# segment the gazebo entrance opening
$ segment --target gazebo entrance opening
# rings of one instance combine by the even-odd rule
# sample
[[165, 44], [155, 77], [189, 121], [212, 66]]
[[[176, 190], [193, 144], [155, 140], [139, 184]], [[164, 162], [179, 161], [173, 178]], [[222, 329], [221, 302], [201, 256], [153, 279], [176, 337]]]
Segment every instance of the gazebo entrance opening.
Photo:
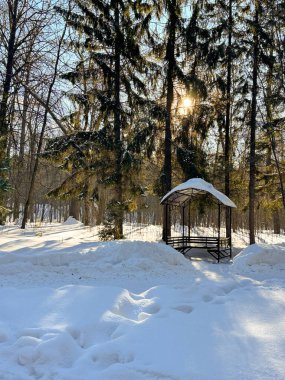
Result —
[[[231, 221], [231, 210], [237, 206], [225, 195], [213, 187], [213, 185], [199, 178], [193, 178], [177, 186], [164, 196], [161, 201], [164, 208], [163, 235], [163, 239], [165, 242], [181, 252], [185, 255], [189, 255], [193, 249], [201, 249], [205, 250], [214, 258], [219, 262], [222, 258], [232, 258]], [[193, 231], [193, 215], [193, 204], [200, 198], [204, 200], [204, 204], [207, 199], [211, 199], [215, 206], [216, 218], [216, 226], [212, 234], [207, 233], [197, 234], [197, 231]], [[229, 217], [228, 235], [222, 227], [222, 212], [228, 213]]]

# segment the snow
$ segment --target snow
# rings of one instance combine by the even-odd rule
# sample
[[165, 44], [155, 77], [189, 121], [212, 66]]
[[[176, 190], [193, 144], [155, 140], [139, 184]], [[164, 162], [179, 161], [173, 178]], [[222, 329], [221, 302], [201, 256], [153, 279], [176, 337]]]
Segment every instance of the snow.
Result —
[[216, 264], [209, 261], [189, 260], [173, 249], [157, 241], [135, 240], [134, 236], [154, 239], [157, 235], [155, 227], [136, 228], [134, 232], [127, 226], [127, 234], [134, 239], [114, 242], [98, 242], [96, 230], [76, 224], [45, 225], [23, 231], [15, 227], [0, 228], [0, 380], [7, 380], [190, 380], [246, 380], [285, 379], [284, 355], [285, 351], [285, 235], [274, 238], [263, 233], [258, 244], [246, 247], [241, 235], [234, 234], [236, 245], [245, 248], [234, 258], [233, 263]]
[[83, 225], [82, 223], [73, 217], [71, 216], [69, 216], [65, 222], [62, 224], [67, 225], [75, 225], [73, 224]]
[[223, 204], [230, 207], [235, 208], [236, 208], [236, 205], [224, 194], [219, 191], [211, 184], [200, 178], [193, 178], [175, 187], [162, 198], [161, 203], [172, 197], [171, 196], [175, 194], [173, 193], [183, 192], [184, 196], [180, 193], [179, 198], [183, 199], [182, 202], [187, 198], [187, 194], [188, 194], [187, 190], [191, 190], [192, 192], [192, 189], [199, 190], [210, 193], [211, 194]]
[[268, 273], [273, 272], [275, 277], [277, 275], [276, 272], [280, 273], [281, 277], [284, 277], [285, 266], [285, 246], [265, 244], [253, 244], [243, 250], [235, 257], [233, 265], [233, 270], [237, 273], [249, 273], [251, 272], [256, 273], [256, 272], [268, 274]]

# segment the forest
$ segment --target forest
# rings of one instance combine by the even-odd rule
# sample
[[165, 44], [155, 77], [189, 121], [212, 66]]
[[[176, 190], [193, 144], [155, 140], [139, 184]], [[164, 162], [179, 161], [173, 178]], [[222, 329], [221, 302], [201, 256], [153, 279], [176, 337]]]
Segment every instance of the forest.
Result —
[[[198, 177], [210, 182], [238, 205], [233, 217], [233, 229], [249, 229], [250, 243], [254, 243], [257, 231], [266, 230], [279, 234], [285, 229], [285, 139], [285, 1], [281, 0], [48, 0], [0, 0], [0, 224], [17, 223], [25, 230], [27, 223], [62, 222], [70, 215], [88, 225], [103, 225], [101, 237], [119, 239], [124, 235], [123, 222], [162, 224], [161, 197], [179, 183]], [[212, 224], [214, 215], [201, 209], [203, 223]]]

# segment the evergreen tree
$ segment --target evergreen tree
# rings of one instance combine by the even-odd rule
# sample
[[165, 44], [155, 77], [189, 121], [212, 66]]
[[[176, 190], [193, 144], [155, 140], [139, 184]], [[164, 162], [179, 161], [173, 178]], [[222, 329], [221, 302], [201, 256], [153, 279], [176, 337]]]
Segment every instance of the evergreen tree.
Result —
[[259, 0], [255, 0], [255, 6], [253, 24], [253, 60], [252, 83], [252, 96], [251, 105], [250, 128], [250, 166], [249, 189], [249, 226], [250, 244], [255, 244], [255, 219], [254, 215], [255, 209], [255, 191], [256, 169], [256, 127], [257, 109], [258, 75], [259, 65], [260, 43], [260, 38], [259, 33], [260, 23], [259, 19], [260, 15], [260, 7]]
[[[100, 107], [94, 124], [100, 129], [108, 130], [114, 155], [113, 154], [112, 167], [113, 171], [108, 177], [104, 176], [105, 183], [113, 186], [113, 198], [110, 203], [114, 210], [114, 238], [118, 239], [123, 237], [123, 215], [125, 208], [124, 193], [125, 189], [123, 168], [126, 158], [131, 159], [131, 155], [126, 151], [128, 144], [126, 139], [133, 127], [138, 114], [141, 115], [142, 108], [147, 106], [145, 86], [142, 79], [146, 72], [147, 63], [141, 53], [140, 45], [147, 30], [150, 19], [150, 7], [142, 1], [86, 1], [75, 0], [76, 9], [71, 12], [58, 7], [59, 11], [79, 36], [78, 43], [82, 44], [88, 50], [93, 63], [92, 68], [93, 72], [88, 74], [94, 78], [94, 72], [98, 74], [100, 85], [92, 88], [94, 98], [100, 102]], [[90, 100], [86, 99], [87, 106]]]
[[[200, 9], [200, 5], [196, 2], [191, 3], [191, 13], [186, 15], [183, 8], [184, 1], [170, 0], [162, 3], [162, 7], [158, 16], [159, 20], [167, 20], [162, 35], [164, 39], [157, 39], [154, 50], [160, 60], [163, 68], [161, 77], [162, 87], [162, 95], [160, 101], [165, 102], [164, 143], [163, 167], [161, 177], [160, 195], [163, 195], [171, 189], [172, 185], [172, 157], [174, 141], [175, 142], [177, 157], [183, 171], [186, 167], [186, 162], [189, 162], [189, 158], [194, 159], [199, 155], [190, 153], [195, 149], [195, 145], [186, 147], [189, 135], [189, 123], [186, 122], [186, 117], [182, 122], [183, 126], [179, 130], [178, 135], [174, 134], [174, 130], [175, 124], [180, 121], [176, 110], [181, 108], [181, 97], [192, 94], [193, 98], [205, 98], [206, 89], [196, 70], [198, 65], [198, 50], [201, 46], [197, 41], [199, 37], [203, 39], [203, 33], [202, 29], [197, 27], [197, 19]], [[170, 227], [164, 224], [163, 233], [164, 237], [170, 234]], [[189, 173], [184, 172], [185, 176]], [[196, 162], [193, 167], [198, 163]]]
[[265, 153], [266, 160], [263, 170], [259, 172], [257, 179], [262, 190], [262, 194], [264, 199], [264, 206], [271, 210], [274, 229], [275, 233], [280, 233], [280, 210], [282, 206], [285, 210], [285, 197], [281, 164], [282, 156], [279, 152], [280, 138], [282, 134], [282, 125], [284, 125], [283, 109], [284, 89], [280, 80], [283, 74], [281, 69], [284, 62], [284, 55], [280, 49], [279, 32], [284, 30], [285, 22], [285, 18], [281, 16], [285, 8], [284, 2], [268, 0], [263, 5], [263, 12], [267, 16], [261, 18], [263, 41], [262, 39], [260, 59], [263, 66], [260, 77], [260, 84], [262, 99], [260, 107], [263, 128], [261, 131], [263, 146]]
[[[224, 191], [227, 196], [231, 198], [231, 179], [233, 152], [233, 131], [232, 124], [238, 124], [237, 118], [240, 118], [241, 113], [239, 108], [234, 107], [234, 103], [241, 100], [241, 96], [240, 92], [243, 92], [244, 82], [238, 83], [240, 73], [242, 65], [243, 52], [244, 48], [241, 42], [243, 37], [242, 26], [244, 23], [243, 17], [247, 11], [247, 5], [239, 0], [220, 0], [214, 3], [210, 1], [206, 3], [205, 10], [205, 17], [208, 19], [210, 32], [210, 51], [212, 51], [213, 73], [215, 80], [215, 91], [220, 95], [220, 99], [216, 103], [217, 124], [219, 128], [221, 141], [223, 148], [223, 162], [222, 162], [224, 174]], [[229, 210], [226, 211], [226, 236], [230, 236], [230, 217]]]

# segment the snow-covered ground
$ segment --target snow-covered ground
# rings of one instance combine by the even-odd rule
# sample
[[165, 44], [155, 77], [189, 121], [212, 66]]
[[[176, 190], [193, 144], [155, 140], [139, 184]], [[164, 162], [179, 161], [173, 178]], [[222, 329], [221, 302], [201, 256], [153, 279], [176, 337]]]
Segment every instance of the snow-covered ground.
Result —
[[[0, 380], [230, 380], [285, 380], [285, 237], [260, 233], [258, 245], [248, 247], [235, 257], [233, 263], [216, 264], [208, 261], [186, 259], [181, 254], [159, 242], [161, 230], [154, 226], [126, 226], [126, 235], [133, 240], [110, 242], [98, 242], [97, 229], [87, 228], [73, 220], [63, 224], [31, 227], [24, 231], [10, 225], [0, 229]], [[242, 231], [234, 235], [236, 251], [246, 247], [247, 238]]]

